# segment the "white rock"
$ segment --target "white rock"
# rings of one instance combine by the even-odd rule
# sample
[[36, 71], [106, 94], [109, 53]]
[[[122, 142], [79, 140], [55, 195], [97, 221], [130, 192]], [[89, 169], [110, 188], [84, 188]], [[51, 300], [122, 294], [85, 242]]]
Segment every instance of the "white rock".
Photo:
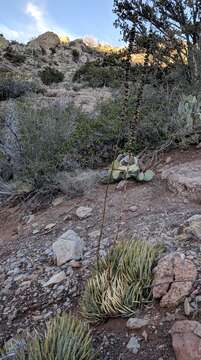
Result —
[[100, 230], [95, 230], [91, 232], [90, 231], [89, 236], [91, 238], [98, 238], [100, 235]]
[[134, 337], [131, 337], [127, 345], [127, 349], [131, 351], [133, 354], [137, 354], [138, 353], [140, 349], [140, 345], [139, 340], [136, 336], [132, 336]]
[[45, 227], [45, 230], [51, 230], [57, 225], [54, 223], [49, 223], [51, 224], [47, 224]]
[[53, 286], [51, 285], [57, 284], [63, 281], [64, 281], [64, 280], [66, 277], [65, 272], [63, 271], [60, 272], [52, 276], [44, 285], [44, 287]]
[[64, 197], [59, 197], [55, 199], [52, 203], [53, 206], [55, 207], [63, 203], [64, 199]]
[[131, 206], [130, 208], [129, 206], [129, 211], [134, 212], [135, 212], [139, 209], [138, 208], [137, 206]]
[[77, 215], [79, 219], [85, 219], [91, 216], [92, 214], [92, 208], [88, 207], [81, 207], [83, 206], [79, 207], [76, 211], [76, 215]]
[[58, 238], [58, 239], [53, 245], [53, 251], [57, 261], [57, 265], [60, 266], [71, 260], [77, 260], [81, 259], [83, 255], [84, 243], [77, 233], [72, 230], [68, 230]]
[[130, 329], [140, 329], [145, 326], [149, 324], [149, 320], [145, 319], [135, 318], [131, 318], [127, 321], [127, 325], [126, 326]]

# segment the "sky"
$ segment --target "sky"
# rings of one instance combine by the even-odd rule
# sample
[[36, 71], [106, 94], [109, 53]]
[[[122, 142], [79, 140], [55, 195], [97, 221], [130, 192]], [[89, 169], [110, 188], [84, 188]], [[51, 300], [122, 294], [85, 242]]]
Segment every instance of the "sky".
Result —
[[56, 32], [59, 35], [68, 35], [72, 39], [87, 36], [94, 36], [98, 41], [108, 43], [117, 46], [121, 46], [121, 36], [119, 30], [112, 26], [116, 16], [112, 13], [113, 0], [0, 0], [0, 31], [8, 40], [16, 40], [20, 42], [26, 42], [40, 34], [48, 30]]

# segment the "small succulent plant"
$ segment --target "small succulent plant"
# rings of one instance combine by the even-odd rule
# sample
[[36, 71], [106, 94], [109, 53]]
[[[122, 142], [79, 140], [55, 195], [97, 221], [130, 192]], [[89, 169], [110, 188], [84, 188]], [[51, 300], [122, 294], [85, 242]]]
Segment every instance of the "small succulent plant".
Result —
[[152, 246], [144, 241], [130, 240], [132, 241], [121, 241], [111, 249], [108, 255], [100, 260], [91, 277], [86, 284], [81, 303], [81, 311], [83, 316], [91, 323], [97, 323], [112, 317], [124, 316], [125, 317], [132, 316], [138, 307], [149, 302], [152, 297], [151, 287], [152, 279], [152, 268], [155, 260], [160, 250], [158, 246]]
[[107, 181], [104, 182], [116, 182], [120, 181], [124, 179], [134, 179], [141, 182], [142, 181], [148, 182], [152, 180], [154, 178], [155, 174], [152, 170], [148, 170], [144, 171], [140, 168], [139, 161], [137, 157], [126, 155], [119, 155], [115, 161], [112, 164], [108, 172], [107, 177]]
[[[42, 334], [35, 333], [27, 336], [25, 340], [23, 340], [23, 346], [16, 346], [15, 357], [13, 357], [17, 360], [56, 360], [54, 359], [63, 360], [90, 360], [94, 359], [91, 337], [87, 325], [79, 320], [74, 319], [73, 317], [65, 313], [64, 315], [55, 317], [47, 325], [46, 331]], [[6, 349], [8, 354], [10, 349]]]

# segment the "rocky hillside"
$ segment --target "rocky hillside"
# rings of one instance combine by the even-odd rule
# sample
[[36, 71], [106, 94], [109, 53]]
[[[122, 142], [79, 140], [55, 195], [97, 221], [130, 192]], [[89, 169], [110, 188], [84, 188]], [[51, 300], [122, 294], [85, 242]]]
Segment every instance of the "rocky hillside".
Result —
[[38, 97], [39, 103], [57, 101], [64, 103], [69, 102], [73, 102], [83, 110], [89, 112], [93, 111], [97, 103], [111, 98], [113, 92], [107, 88], [99, 90], [88, 88], [82, 84], [72, 82], [74, 76], [77, 70], [86, 63], [102, 58], [104, 53], [85, 44], [83, 40], [79, 39], [65, 43], [55, 34], [51, 32], [47, 32], [25, 45], [13, 41], [9, 42], [2, 35], [0, 38], [0, 76], [7, 74], [15, 78], [26, 80], [35, 84], [40, 90], [40, 96]]

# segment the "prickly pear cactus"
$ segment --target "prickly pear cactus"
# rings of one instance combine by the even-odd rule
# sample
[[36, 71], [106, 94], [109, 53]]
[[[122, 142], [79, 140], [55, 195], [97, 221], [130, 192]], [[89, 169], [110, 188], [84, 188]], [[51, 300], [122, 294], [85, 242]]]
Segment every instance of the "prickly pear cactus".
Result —
[[178, 111], [178, 119], [180, 123], [186, 130], [191, 131], [192, 131], [195, 126], [199, 126], [199, 122], [197, 125], [197, 121], [200, 122], [200, 126], [201, 124], [201, 99], [197, 98], [195, 98], [197, 97], [192, 95], [186, 96], [184, 94], [183, 98], [179, 104]]

